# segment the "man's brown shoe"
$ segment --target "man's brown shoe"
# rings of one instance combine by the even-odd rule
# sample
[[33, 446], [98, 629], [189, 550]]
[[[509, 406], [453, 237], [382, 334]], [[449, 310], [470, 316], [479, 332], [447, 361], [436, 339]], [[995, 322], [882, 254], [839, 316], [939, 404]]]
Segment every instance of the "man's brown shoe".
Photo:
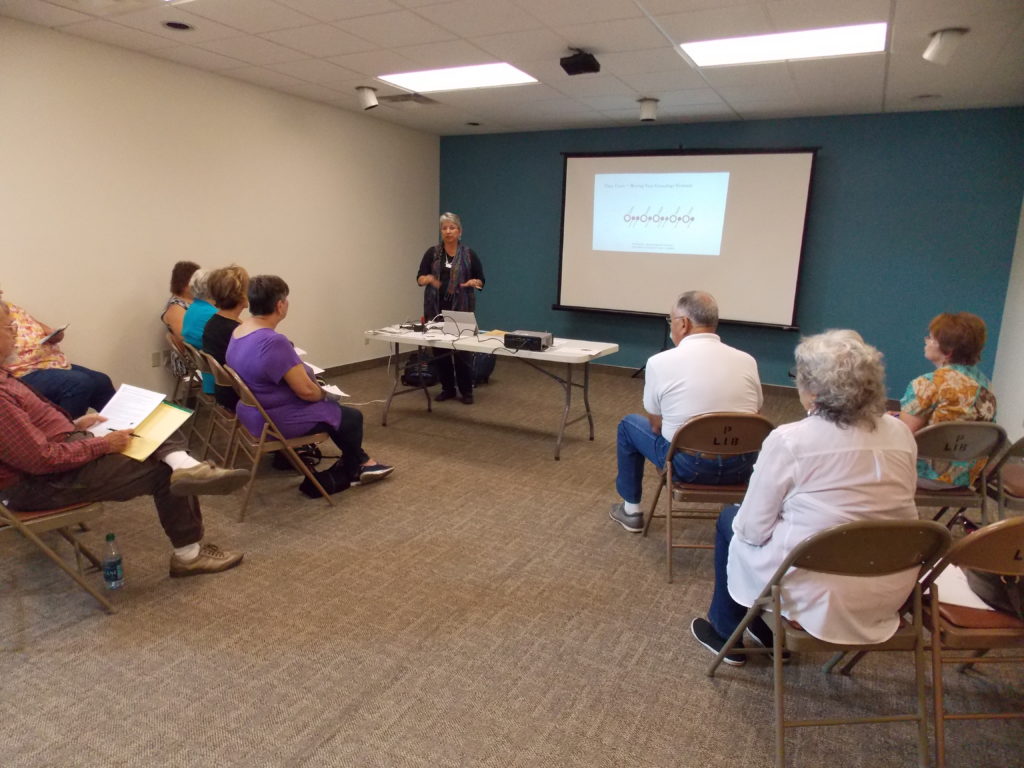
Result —
[[219, 495], [228, 494], [245, 485], [249, 478], [249, 470], [239, 469], [231, 470], [217, 467], [208, 462], [186, 469], [177, 469], [172, 472], [170, 480], [170, 492], [176, 496]]
[[230, 569], [238, 565], [244, 557], [244, 553], [238, 552], [225, 551], [212, 544], [202, 544], [199, 555], [195, 559], [187, 561], [181, 559], [176, 555], [172, 554], [170, 560], [170, 576], [174, 578], [215, 573]]

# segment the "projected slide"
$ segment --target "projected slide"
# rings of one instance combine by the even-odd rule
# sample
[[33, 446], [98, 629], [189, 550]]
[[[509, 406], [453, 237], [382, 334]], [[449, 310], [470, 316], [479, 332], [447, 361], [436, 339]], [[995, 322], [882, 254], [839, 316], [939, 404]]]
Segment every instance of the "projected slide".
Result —
[[594, 178], [593, 230], [592, 245], [593, 251], [612, 251], [634, 253], [660, 253], [716, 256], [720, 255], [730, 174], [726, 172], [698, 172], [694, 173], [619, 173], [597, 174]]

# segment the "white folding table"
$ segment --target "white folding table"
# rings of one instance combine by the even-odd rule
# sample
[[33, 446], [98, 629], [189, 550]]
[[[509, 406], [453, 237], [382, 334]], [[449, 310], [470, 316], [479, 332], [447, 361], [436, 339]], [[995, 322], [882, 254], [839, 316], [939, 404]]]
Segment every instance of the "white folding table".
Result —
[[[593, 417], [589, 402], [589, 365], [594, 360], [619, 351], [618, 344], [557, 338], [551, 347], [543, 351], [514, 350], [505, 348], [501, 337], [483, 334], [479, 336], [464, 336], [447, 335], [438, 330], [419, 332], [393, 327], [365, 331], [368, 337], [391, 344], [394, 352], [394, 373], [393, 386], [383, 409], [382, 425], [386, 426], [389, 409], [393, 399], [399, 395], [422, 391], [425, 397], [428, 411], [432, 411], [432, 401], [425, 386], [403, 388], [401, 380], [400, 345], [422, 348], [429, 347], [488, 354], [498, 357], [519, 359], [560, 384], [564, 392], [565, 399], [555, 444], [554, 459], [559, 459], [565, 428], [585, 418], [589, 425], [589, 439], [594, 440]], [[576, 387], [582, 390], [584, 414], [569, 420], [573, 391]], [[565, 375], [561, 376], [541, 366], [541, 363], [565, 364]], [[582, 365], [582, 383], [574, 381], [574, 369]]]

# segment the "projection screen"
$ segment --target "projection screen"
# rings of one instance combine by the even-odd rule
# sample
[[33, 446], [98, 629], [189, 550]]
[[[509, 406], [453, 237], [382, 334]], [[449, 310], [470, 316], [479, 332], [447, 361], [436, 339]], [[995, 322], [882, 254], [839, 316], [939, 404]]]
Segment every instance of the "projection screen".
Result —
[[719, 300], [721, 320], [786, 327], [794, 327], [799, 270], [815, 149], [790, 149], [761, 152], [744, 150], [680, 151], [636, 154], [565, 154], [561, 258], [557, 309], [595, 310], [664, 315], [679, 292], [694, 289], [708, 290]]

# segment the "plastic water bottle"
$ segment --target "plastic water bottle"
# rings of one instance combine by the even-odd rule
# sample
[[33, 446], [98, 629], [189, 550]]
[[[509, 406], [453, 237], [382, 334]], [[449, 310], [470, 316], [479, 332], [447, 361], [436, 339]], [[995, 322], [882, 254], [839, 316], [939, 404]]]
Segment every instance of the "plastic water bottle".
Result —
[[123, 562], [122, 557], [115, 540], [115, 534], [107, 533], [102, 560], [103, 578], [108, 589], [119, 589], [124, 585]]

